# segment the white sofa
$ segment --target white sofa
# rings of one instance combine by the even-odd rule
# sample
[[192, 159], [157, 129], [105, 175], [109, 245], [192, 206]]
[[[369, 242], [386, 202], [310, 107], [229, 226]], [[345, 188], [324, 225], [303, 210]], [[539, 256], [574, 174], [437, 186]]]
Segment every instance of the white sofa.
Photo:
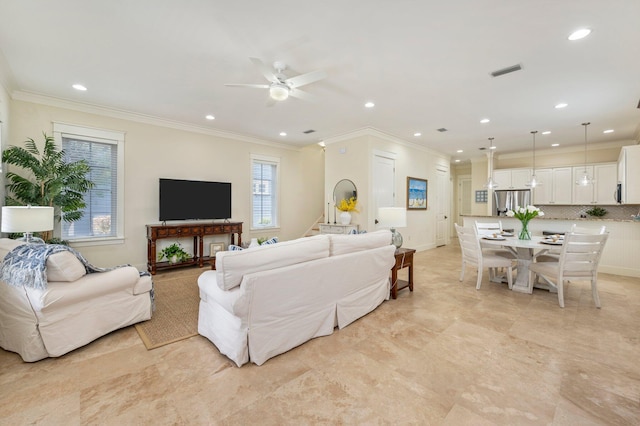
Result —
[[[44, 290], [23, 286], [16, 287], [0, 280], [0, 348], [18, 353], [24, 361], [31, 362], [48, 357], [57, 357], [86, 344], [114, 330], [151, 318], [152, 310], [150, 294], [152, 283], [150, 276], [141, 276], [136, 268], [128, 266], [105, 272], [87, 274], [85, 267], [72, 253], [65, 251], [50, 255], [46, 264], [47, 284]], [[0, 241], [0, 260], [4, 260], [9, 251], [24, 243], [2, 237]]]
[[217, 253], [216, 270], [204, 272], [198, 279], [200, 298], [198, 332], [215, 344], [219, 351], [240, 366], [250, 361], [258, 365], [315, 337], [332, 334], [335, 327], [343, 328], [373, 310], [389, 297], [389, 273], [395, 261], [395, 246], [391, 245], [391, 233], [387, 230], [353, 235], [319, 235], [245, 250]]

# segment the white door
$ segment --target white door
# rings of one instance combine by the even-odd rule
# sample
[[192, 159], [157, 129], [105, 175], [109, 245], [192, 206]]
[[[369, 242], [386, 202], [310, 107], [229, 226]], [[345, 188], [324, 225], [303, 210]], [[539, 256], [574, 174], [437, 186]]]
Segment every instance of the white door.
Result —
[[449, 218], [450, 214], [449, 209], [450, 204], [449, 191], [449, 187], [450, 183], [448, 170], [444, 170], [438, 169], [436, 175], [436, 246], [445, 246], [448, 240]]
[[382, 154], [375, 154], [374, 159], [373, 184], [373, 201], [375, 209], [373, 214], [374, 224], [377, 223], [377, 213], [378, 207], [395, 207], [395, 159], [387, 157]]
[[470, 175], [462, 175], [458, 177], [457, 196], [457, 214], [456, 223], [463, 227], [464, 222], [463, 215], [472, 215], [472, 180]]

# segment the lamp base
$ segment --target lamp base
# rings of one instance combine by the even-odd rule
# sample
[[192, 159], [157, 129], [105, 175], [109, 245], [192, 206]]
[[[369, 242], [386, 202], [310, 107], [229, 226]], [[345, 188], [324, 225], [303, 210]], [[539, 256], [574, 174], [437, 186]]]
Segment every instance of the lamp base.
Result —
[[34, 237], [31, 232], [25, 232], [21, 238], [17, 239], [17, 241], [23, 241], [28, 244], [45, 244], [44, 240], [38, 237]]
[[392, 234], [392, 244], [396, 246], [396, 248], [400, 248], [402, 246], [403, 242], [403, 238], [401, 234], [394, 228], [390, 228], [390, 230]]

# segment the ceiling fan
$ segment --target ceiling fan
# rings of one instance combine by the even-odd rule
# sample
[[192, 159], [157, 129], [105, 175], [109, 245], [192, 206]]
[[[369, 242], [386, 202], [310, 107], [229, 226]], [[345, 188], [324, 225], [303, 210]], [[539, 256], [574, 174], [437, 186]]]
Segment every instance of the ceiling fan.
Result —
[[308, 93], [299, 89], [299, 87], [324, 79], [327, 75], [325, 71], [321, 70], [311, 72], [292, 77], [287, 77], [283, 72], [287, 67], [285, 63], [280, 61], [275, 61], [273, 65], [274, 71], [268, 67], [258, 58], [249, 58], [253, 63], [270, 83], [268, 84], [225, 84], [225, 86], [234, 87], [249, 87], [254, 88], [269, 89], [270, 98], [274, 101], [281, 101], [285, 100], [290, 96], [305, 100], [313, 101], [314, 97]]

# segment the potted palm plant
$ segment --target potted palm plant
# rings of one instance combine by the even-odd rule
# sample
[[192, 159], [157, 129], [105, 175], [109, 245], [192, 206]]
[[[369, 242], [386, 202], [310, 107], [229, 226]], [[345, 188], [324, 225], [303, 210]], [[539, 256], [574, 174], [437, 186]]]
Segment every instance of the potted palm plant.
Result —
[[[43, 133], [45, 142], [41, 153], [36, 143], [31, 137], [25, 142], [24, 147], [10, 146], [2, 152], [2, 161], [7, 164], [22, 169], [26, 172], [24, 176], [13, 170], [6, 172], [7, 186], [7, 194], [4, 201], [7, 206], [17, 206], [26, 205], [54, 207], [54, 215], [57, 221], [63, 220], [67, 222], [77, 221], [83, 216], [86, 205], [84, 198], [85, 193], [94, 186], [93, 182], [87, 178], [91, 168], [84, 160], [73, 162], [66, 162], [64, 151], [57, 147], [53, 137]], [[50, 241], [53, 236], [53, 231], [47, 231], [40, 234], [44, 241]]]

